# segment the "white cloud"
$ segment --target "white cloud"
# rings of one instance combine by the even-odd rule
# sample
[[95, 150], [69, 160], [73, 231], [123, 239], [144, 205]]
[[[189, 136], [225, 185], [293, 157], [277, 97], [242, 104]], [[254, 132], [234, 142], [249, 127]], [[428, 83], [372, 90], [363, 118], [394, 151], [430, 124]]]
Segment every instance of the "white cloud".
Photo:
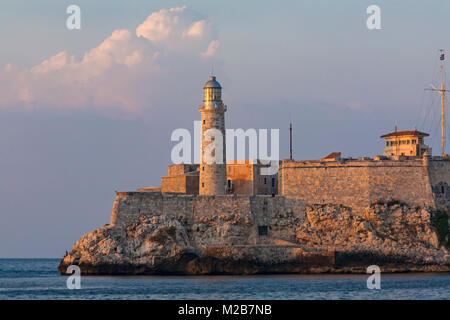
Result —
[[189, 29], [185, 35], [191, 37], [199, 37], [203, 36], [208, 27], [208, 25], [205, 20], [201, 20], [194, 23], [189, 27]]
[[202, 53], [202, 56], [207, 57], [213, 56], [219, 47], [220, 46], [220, 42], [218, 40], [214, 40], [210, 42], [206, 51]]
[[185, 7], [165, 9], [150, 14], [145, 21], [140, 24], [134, 32], [127, 30], [116, 30], [98, 46], [86, 52], [82, 58], [78, 60], [72, 55], [65, 51], [60, 52], [29, 69], [19, 67], [9, 64], [0, 72], [0, 107], [23, 107], [28, 109], [49, 108], [93, 108], [105, 110], [120, 110], [128, 112], [138, 113], [147, 107], [152, 107], [152, 101], [158, 100], [161, 93], [158, 89], [164, 77], [177, 77], [173, 72], [181, 72], [184, 64], [201, 64], [210, 63], [204, 59], [213, 56], [219, 45], [213, 26], [197, 13]]
[[136, 28], [136, 35], [146, 39], [162, 50], [167, 50], [189, 52], [198, 52], [198, 48], [203, 48], [202, 51], [206, 49], [209, 44], [214, 38], [214, 29], [211, 23], [206, 21], [201, 15], [184, 7], [174, 8], [168, 10], [164, 9], [149, 15], [145, 21]]

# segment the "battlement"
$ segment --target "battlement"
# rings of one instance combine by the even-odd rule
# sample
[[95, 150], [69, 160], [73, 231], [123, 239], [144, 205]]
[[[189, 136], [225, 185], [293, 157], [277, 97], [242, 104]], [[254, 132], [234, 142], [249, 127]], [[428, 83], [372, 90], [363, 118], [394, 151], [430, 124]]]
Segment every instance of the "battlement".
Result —
[[349, 158], [344, 158], [334, 161], [326, 160], [281, 160], [281, 168], [308, 167], [321, 167], [325, 168], [342, 167], [342, 168], [355, 166], [356, 167], [370, 167], [393, 166], [402, 166], [406, 167], [415, 166], [423, 166], [423, 158], [413, 157], [398, 157], [397, 159], [389, 158], [383, 158], [379, 156], [374, 158], [365, 157], [361, 157], [357, 159]]

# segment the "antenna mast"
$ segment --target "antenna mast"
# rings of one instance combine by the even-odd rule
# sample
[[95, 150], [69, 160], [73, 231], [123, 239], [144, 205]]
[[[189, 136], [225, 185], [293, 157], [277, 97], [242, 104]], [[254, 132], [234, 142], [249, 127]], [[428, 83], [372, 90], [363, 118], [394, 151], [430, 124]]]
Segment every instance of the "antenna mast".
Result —
[[290, 121], [290, 160], [294, 159], [293, 158], [292, 142], [292, 121]]
[[442, 156], [446, 156], [445, 153], [446, 137], [445, 116], [445, 92], [446, 92], [450, 91], [445, 89], [443, 78], [443, 62], [445, 58], [444, 51], [443, 49], [440, 49], [440, 78], [441, 82], [440, 87], [439, 89], [434, 86], [435, 85], [431, 85], [431, 89], [427, 89], [435, 92], [439, 92], [441, 96], [441, 128], [442, 136], [441, 140], [442, 152]]
[[443, 66], [444, 54], [442, 48], [440, 51], [440, 77], [441, 83], [440, 87], [441, 101], [441, 116], [442, 136], [442, 156], [446, 155], [445, 154], [445, 146], [446, 140], [445, 142], [446, 137], [445, 130], [445, 91], [443, 81]]

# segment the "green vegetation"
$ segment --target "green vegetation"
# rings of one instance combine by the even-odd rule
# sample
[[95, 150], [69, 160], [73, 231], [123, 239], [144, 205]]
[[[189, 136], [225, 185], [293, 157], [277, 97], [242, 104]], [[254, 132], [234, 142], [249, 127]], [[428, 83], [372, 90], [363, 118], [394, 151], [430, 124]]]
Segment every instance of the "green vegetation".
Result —
[[450, 242], [447, 237], [448, 235], [450, 239], [449, 233], [450, 235], [450, 230], [448, 221], [449, 217], [447, 213], [441, 211], [437, 211], [432, 213], [432, 221], [431, 219], [432, 224], [437, 230], [439, 242], [440, 247], [441, 246], [450, 246]]

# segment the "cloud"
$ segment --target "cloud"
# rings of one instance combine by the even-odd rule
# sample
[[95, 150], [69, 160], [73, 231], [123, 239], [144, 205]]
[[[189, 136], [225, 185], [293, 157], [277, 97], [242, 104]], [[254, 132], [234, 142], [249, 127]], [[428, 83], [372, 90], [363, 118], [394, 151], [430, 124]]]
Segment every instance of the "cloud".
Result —
[[214, 40], [210, 42], [206, 51], [202, 53], [202, 56], [207, 57], [213, 56], [219, 47], [220, 46], [220, 42], [218, 40]]
[[140, 114], [143, 109], [153, 107], [152, 102], [161, 98], [161, 83], [167, 82], [169, 78], [178, 78], [176, 73], [195, 66], [202, 66], [210, 63], [207, 59], [214, 55], [219, 45], [213, 25], [196, 12], [184, 7], [165, 9], [152, 13], [133, 32], [129, 30], [116, 30], [98, 46], [86, 52], [82, 58], [78, 60], [72, 55], [65, 51], [60, 52], [29, 69], [8, 64], [0, 73], [0, 108], [12, 107], [29, 109], [52, 108], [93, 108], [106, 111], [117, 110], [122, 112]]

